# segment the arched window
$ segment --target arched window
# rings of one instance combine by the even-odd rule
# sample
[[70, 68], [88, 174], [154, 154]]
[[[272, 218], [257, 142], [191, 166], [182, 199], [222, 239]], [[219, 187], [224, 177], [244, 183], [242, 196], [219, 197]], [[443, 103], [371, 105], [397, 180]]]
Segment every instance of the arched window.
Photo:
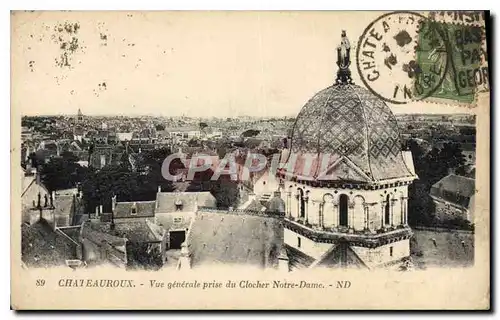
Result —
[[300, 188], [298, 188], [299, 196], [299, 202], [300, 214], [300, 218], [305, 218], [305, 206], [304, 191]]
[[335, 208], [334, 207], [334, 196], [328, 193], [323, 196], [323, 203], [320, 214], [320, 226], [324, 227], [325, 226], [330, 227], [334, 225], [337, 225], [336, 215], [337, 213]]
[[386, 225], [390, 224], [390, 195], [387, 195], [386, 199], [385, 210], [385, 218], [384, 222]]
[[348, 225], [348, 196], [344, 194], [341, 194], [339, 198], [339, 225], [347, 227]]

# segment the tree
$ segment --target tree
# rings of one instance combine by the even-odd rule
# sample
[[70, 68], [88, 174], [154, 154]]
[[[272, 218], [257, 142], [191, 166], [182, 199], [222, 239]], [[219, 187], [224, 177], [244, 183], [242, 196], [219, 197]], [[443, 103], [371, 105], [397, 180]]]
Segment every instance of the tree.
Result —
[[138, 174], [129, 171], [127, 167], [114, 165], [112, 166], [106, 166], [100, 170], [91, 169], [86, 178], [82, 183], [82, 190], [87, 212], [93, 212], [98, 205], [103, 205], [105, 211], [111, 211], [111, 198], [116, 195], [118, 201], [131, 201], [135, 195], [139, 192], [138, 183]]
[[435, 220], [435, 206], [429, 193], [434, 179], [433, 177], [440, 175], [441, 169], [435, 166], [436, 160], [439, 156], [439, 149], [434, 149], [426, 154], [423, 148], [417, 141], [411, 139], [406, 142], [406, 148], [412, 152], [416, 174], [418, 175], [419, 179], [415, 180], [408, 188], [408, 221], [410, 225], [432, 225]]
[[200, 122], [199, 125], [200, 130], [203, 131], [207, 126], [208, 128], [208, 124], [204, 122]]
[[186, 190], [192, 192], [198, 192], [209, 191], [216, 199], [218, 208], [226, 208], [233, 207], [233, 208], [238, 207], [240, 195], [238, 182], [230, 179], [230, 176], [226, 175], [222, 175], [216, 180], [211, 180], [214, 173], [210, 168], [202, 172], [196, 172], [190, 184]]
[[413, 226], [415, 225], [420, 226], [429, 226], [434, 224], [436, 220], [435, 215], [435, 205], [429, 193], [430, 189], [429, 185], [423, 181], [419, 180], [415, 180], [408, 188], [408, 193], [409, 197], [408, 202], [408, 223]]
[[227, 208], [231, 207], [235, 208], [238, 206], [240, 197], [238, 184], [236, 181], [226, 180], [222, 180], [218, 180], [213, 182], [210, 191], [216, 199], [218, 208]]
[[412, 151], [416, 172], [420, 179], [414, 181], [408, 188], [409, 197], [408, 204], [408, 220], [411, 225], [421, 225], [428, 226], [436, 223], [435, 212], [435, 205], [430, 195], [430, 190], [433, 185], [446, 176], [452, 171], [459, 173], [464, 170], [465, 160], [459, 144], [453, 143], [445, 143], [442, 149], [434, 148], [426, 154], [417, 142], [410, 139], [407, 143], [407, 148]]
[[77, 183], [82, 181], [86, 175], [87, 169], [81, 166], [77, 163], [78, 159], [72, 152], [63, 152], [62, 156], [51, 158], [48, 163], [42, 165], [40, 171], [40, 177], [42, 182], [50, 192], [58, 190], [66, 189], [75, 187]]
[[201, 142], [196, 138], [193, 138], [188, 141], [188, 146], [191, 147], [197, 147], [201, 146]]
[[82, 189], [85, 202], [87, 206], [87, 210], [91, 212], [95, 210], [95, 206], [102, 204], [107, 211], [111, 210], [111, 197], [116, 196], [118, 201], [151, 201], [156, 199], [156, 194], [159, 186], [165, 192], [173, 191], [173, 186], [172, 182], [164, 178], [161, 171], [164, 159], [171, 153], [168, 148], [154, 149], [142, 152], [137, 165], [139, 170], [133, 172], [126, 162], [119, 165], [110, 165], [106, 166], [100, 170], [91, 170], [82, 184]]
[[[142, 242], [128, 241], [126, 245], [127, 257], [127, 267], [134, 268], [139, 268], [149, 270], [156, 270], [160, 269], [163, 265], [163, 259], [160, 250], [156, 247], [152, 247], [151, 244]], [[125, 235], [117, 235], [119, 236], [126, 237]]]
[[155, 127], [155, 128], [157, 131], [161, 131], [165, 130], [165, 125], [161, 124], [157, 124]]
[[474, 127], [463, 127], [459, 129], [460, 134], [462, 135], [466, 135], [475, 136], [476, 134], [476, 128]]
[[[148, 168], [146, 176], [144, 178], [146, 182], [144, 192], [149, 193], [156, 197], [156, 193], [159, 185], [162, 189], [162, 191], [166, 192], [173, 191], [173, 186], [172, 181], [167, 180], [163, 177], [162, 170], [163, 163], [168, 156], [172, 154], [169, 148], [160, 148], [156, 149], [148, 150], [143, 153], [142, 161], [143, 161], [142, 165]], [[182, 164], [179, 159], [175, 159], [170, 165], [170, 169], [174, 169], [178, 167]]]
[[240, 135], [243, 137], [253, 137], [257, 136], [260, 132], [261, 131], [253, 129], [249, 129], [245, 131]]
[[454, 170], [464, 165], [466, 161], [459, 143], [445, 143], [443, 147], [440, 151], [439, 158], [440, 156], [440, 161], [446, 169], [447, 173], [450, 169]]

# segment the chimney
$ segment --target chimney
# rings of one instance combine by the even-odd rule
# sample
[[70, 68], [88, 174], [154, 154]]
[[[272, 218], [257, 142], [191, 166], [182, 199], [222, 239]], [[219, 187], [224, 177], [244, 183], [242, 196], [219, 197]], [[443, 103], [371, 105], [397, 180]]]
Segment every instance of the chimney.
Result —
[[33, 173], [33, 169], [31, 164], [31, 160], [29, 158], [28, 161], [26, 163], [26, 173], [27, 175], [31, 175]]
[[71, 209], [70, 224], [74, 225], [73, 224], [71, 221], [72, 220], [74, 220], [77, 212], [77, 199], [76, 201], [77, 195], [75, 194], [73, 194], [72, 204]]
[[95, 215], [97, 219], [99, 216], [99, 207], [98, 204], [95, 208]]
[[103, 212], [103, 205], [100, 205], [99, 208], [99, 214], [102, 214]]
[[115, 229], [114, 217], [114, 213], [112, 210], [111, 215], [111, 220], [110, 229], [113, 230]]
[[191, 263], [189, 255], [189, 251], [186, 242], [183, 242], [181, 245], [181, 252], [180, 257], [178, 261], [177, 269], [180, 270], [186, 270], [191, 268]]
[[30, 154], [30, 146], [28, 145], [27, 144], [25, 156], [25, 161], [29, 164], [31, 163]]
[[198, 210], [198, 198], [196, 195], [194, 203], [194, 212], [196, 213]]
[[41, 195], [39, 191], [37, 199], [37, 208], [41, 208], [41, 202], [40, 204], [41, 200]]
[[51, 191], [53, 192], [50, 194], [50, 206], [53, 207], [54, 207], [55, 193], [55, 191]]
[[162, 191], [160, 184], [159, 186], [158, 184], [158, 193], [161, 193]]
[[116, 207], [116, 195], [114, 195], [111, 200], [112, 200], [112, 212], [114, 212]]

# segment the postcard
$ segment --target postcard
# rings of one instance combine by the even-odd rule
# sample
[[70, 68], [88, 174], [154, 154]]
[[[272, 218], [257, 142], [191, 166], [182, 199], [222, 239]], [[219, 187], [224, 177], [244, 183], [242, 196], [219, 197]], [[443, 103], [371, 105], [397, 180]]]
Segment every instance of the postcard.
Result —
[[17, 310], [486, 310], [490, 307], [490, 131], [489, 12], [472, 11], [12, 11], [11, 16], [11, 306]]

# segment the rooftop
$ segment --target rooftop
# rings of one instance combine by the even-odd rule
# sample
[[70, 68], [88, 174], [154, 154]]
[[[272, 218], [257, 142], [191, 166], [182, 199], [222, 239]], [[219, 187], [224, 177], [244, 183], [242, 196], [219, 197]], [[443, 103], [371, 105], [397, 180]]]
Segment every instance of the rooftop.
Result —
[[[347, 84], [343, 85], [333, 85], [318, 92], [307, 102], [297, 116], [293, 129], [291, 144], [291, 150], [295, 153], [310, 155], [314, 156], [331, 155], [332, 167], [337, 160], [347, 159], [350, 168], [359, 178], [363, 177], [367, 182], [400, 178], [412, 177], [414, 175], [408, 170], [401, 153], [401, 144], [398, 126], [394, 115], [386, 103], [364, 88], [356, 85]], [[311, 172], [312, 176], [322, 172]], [[348, 169], [340, 168], [340, 172]], [[345, 179], [342, 175], [339, 179]]]
[[40, 220], [40, 221], [30, 226], [25, 224], [21, 225], [22, 237], [21, 241], [22, 247], [22, 261], [29, 267], [42, 267], [61, 266], [66, 265], [66, 260], [71, 259], [76, 259], [76, 246], [68, 239], [62, 235], [55, 233], [51, 228], [44, 220]]
[[269, 267], [276, 266], [283, 242], [283, 226], [281, 220], [273, 217], [257, 215], [239, 214], [213, 210], [200, 210], [192, 224], [186, 240], [191, 257], [191, 263], [193, 267], [205, 264], [242, 264], [260, 267]]
[[475, 194], [475, 179], [470, 178], [451, 174], [440, 180], [432, 186], [430, 192], [431, 196], [442, 199], [461, 206], [468, 207], [470, 200]]
[[[136, 202], [117, 202], [115, 207], [114, 214], [114, 218], [120, 219], [121, 218], [128, 218], [149, 217], [153, 217], [155, 214], [155, 207], [156, 201], [138, 201]], [[135, 208], [135, 212], [133, 212], [133, 208]]]
[[[216, 207], [216, 200], [214, 196], [209, 192], [159, 192], [156, 199], [157, 203], [156, 212], [173, 212], [177, 211], [192, 212], [196, 212], [196, 206], [203, 207], [201, 206], [212, 207]], [[176, 203], [181, 204], [181, 206], [177, 206]]]
[[474, 262], [474, 233], [469, 232], [447, 231], [433, 231], [414, 229], [414, 236], [411, 241], [411, 252], [415, 262], [424, 267], [448, 266], [449, 267], [461, 267], [472, 266]]

